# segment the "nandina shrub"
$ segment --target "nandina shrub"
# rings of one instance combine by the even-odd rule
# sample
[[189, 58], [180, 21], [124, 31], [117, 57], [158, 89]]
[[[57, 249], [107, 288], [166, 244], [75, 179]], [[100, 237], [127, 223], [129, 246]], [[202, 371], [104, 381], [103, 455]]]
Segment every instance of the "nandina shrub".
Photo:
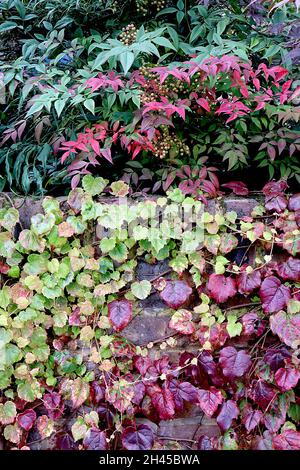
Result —
[[[222, 58], [212, 57], [201, 62], [192, 59], [177, 66], [143, 67], [126, 80], [112, 73], [106, 75], [102, 74], [86, 82], [86, 86], [93, 92], [99, 91], [103, 98], [112, 87], [117, 95], [130, 85], [140, 92], [141, 106], [132, 113], [131, 123], [106, 121], [95, 125], [78, 135], [77, 140], [63, 143], [62, 163], [73, 155], [73, 160], [69, 167], [73, 187], [77, 185], [81, 175], [86, 173], [99, 164], [102, 157], [112, 162], [112, 150], [122, 146], [134, 160], [142, 151], [157, 159], [162, 159], [172, 164], [176, 158], [181, 162], [188, 162], [193, 158], [203, 158], [218, 165], [222, 161], [228, 163], [229, 170], [255, 164], [262, 167], [268, 167], [272, 177], [278, 167], [286, 178], [298, 174], [296, 153], [300, 150], [299, 131], [290, 131], [288, 121], [293, 109], [292, 101], [299, 96], [299, 88], [293, 89], [293, 81], [288, 79], [288, 71], [280, 66], [267, 67], [263, 62], [256, 68], [234, 56], [223, 56]], [[293, 171], [287, 166], [295, 164]], [[279, 122], [283, 120], [287, 122], [285, 126]]]
[[[201, 202], [176, 190], [169, 191], [167, 197], [141, 201], [127, 207], [123, 202], [129, 187], [123, 182], [113, 183], [109, 189], [114, 195], [122, 196], [123, 203], [104, 204], [97, 199], [109, 182], [85, 174], [81, 187], [71, 191], [62, 211], [59, 201], [48, 196], [42, 201], [43, 213], [34, 215], [29, 228], [19, 227], [19, 212], [12, 206], [3, 207], [0, 212], [1, 289], [0, 293], [1, 387], [0, 422], [4, 446], [8, 449], [33, 449], [43, 440], [43, 448], [100, 450], [121, 448], [139, 450], [164, 448], [165, 444], [156, 434], [153, 424], [172, 419], [193, 405], [215, 420], [221, 432], [218, 437], [200, 436], [199, 442], [191, 441], [189, 445], [203, 449], [300, 449], [298, 380], [300, 376], [298, 353], [300, 339], [299, 292], [300, 273], [299, 246], [299, 194], [288, 197], [284, 181], [268, 183], [263, 189], [265, 202], [253, 208], [251, 215], [239, 218], [234, 211], [226, 212], [216, 203], [214, 214], [207, 212]], [[170, 333], [156, 344], [134, 344], [128, 340], [127, 328], [141, 312], [142, 302], [156, 291], [168, 307]], [[187, 210], [192, 229], [183, 235], [165, 222], [158, 228], [155, 224], [163, 208], [168, 216]], [[150, 263], [167, 258], [170, 269], [153, 279], [137, 277], [138, 256]], [[194, 352], [183, 351], [176, 363], [169, 356], [182, 334], [194, 348]], [[249, 249], [257, 249], [250, 265], [248, 256]], [[87, 236], [96, 226], [99, 239]], [[149, 226], [142, 223], [149, 218]]]

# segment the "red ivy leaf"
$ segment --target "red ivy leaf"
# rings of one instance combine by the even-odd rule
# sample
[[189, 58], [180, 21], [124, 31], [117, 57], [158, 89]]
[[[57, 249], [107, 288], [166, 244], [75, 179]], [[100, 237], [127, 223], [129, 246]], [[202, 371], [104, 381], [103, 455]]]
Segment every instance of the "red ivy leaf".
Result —
[[259, 410], [254, 410], [250, 407], [248, 408], [247, 408], [243, 414], [243, 417], [242, 422], [244, 425], [247, 431], [250, 432], [260, 423], [263, 417], [263, 413]]
[[106, 450], [107, 448], [106, 434], [105, 433], [96, 428], [89, 429], [83, 441], [83, 445], [86, 450]]
[[289, 199], [288, 208], [290, 211], [294, 211], [295, 212], [300, 210], [300, 193], [296, 193], [298, 194], [295, 194]]
[[242, 316], [243, 332], [244, 335], [250, 336], [252, 335], [259, 336], [264, 332], [266, 325], [267, 322], [263, 320], [254, 312], [250, 312]]
[[179, 308], [187, 302], [189, 298], [192, 293], [192, 289], [187, 283], [183, 281], [176, 280], [174, 281], [167, 281], [166, 286], [160, 294], [161, 299], [165, 302], [168, 307], [175, 309]]
[[236, 280], [239, 293], [247, 295], [251, 293], [254, 289], [259, 288], [261, 284], [261, 275], [259, 270], [255, 270], [250, 273], [244, 272], [238, 275]]
[[234, 194], [242, 196], [247, 196], [249, 193], [249, 191], [245, 183], [244, 183], [240, 181], [234, 181], [224, 184], [221, 185], [221, 186], [226, 188], [231, 189]]
[[129, 323], [132, 319], [132, 303], [127, 300], [116, 300], [108, 303], [108, 316], [111, 323], [114, 329], [119, 332], [125, 328]]
[[249, 369], [251, 365], [251, 357], [244, 350], [238, 351], [233, 347], [229, 346], [224, 348], [220, 351], [220, 355], [219, 362], [222, 368], [224, 376], [232, 378], [235, 377], [242, 377]]
[[279, 435], [273, 437], [273, 445], [274, 449], [279, 450], [300, 450], [300, 432], [290, 429], [288, 429], [284, 431]]
[[217, 423], [219, 426], [222, 432], [226, 432], [231, 426], [233, 420], [237, 418], [239, 414], [239, 409], [236, 404], [233, 400], [227, 400], [227, 401], [223, 403], [221, 410], [217, 417]]
[[21, 427], [25, 430], [28, 431], [32, 428], [35, 422], [37, 417], [35, 412], [33, 409], [30, 409], [26, 410], [17, 416], [17, 421], [20, 426]]
[[198, 403], [198, 390], [195, 386], [188, 382], [183, 382], [181, 383], [177, 380], [174, 379], [169, 382], [169, 388], [172, 393], [174, 402], [176, 410], [182, 411], [184, 407], [184, 401], [191, 403]]
[[267, 383], [263, 381], [260, 380], [255, 383], [250, 392], [250, 396], [254, 402], [264, 409], [267, 406], [272, 402], [276, 395], [276, 393], [273, 387]]
[[268, 276], [263, 282], [259, 291], [263, 309], [265, 313], [275, 313], [285, 308], [287, 304], [291, 297], [290, 288], [283, 285], [277, 277], [273, 276]]
[[295, 259], [297, 258], [290, 257], [287, 261], [278, 265], [277, 271], [279, 275], [282, 279], [287, 280], [300, 281], [300, 259]]
[[156, 391], [151, 397], [152, 402], [158, 413], [160, 419], [164, 420], [173, 419], [175, 412], [175, 406], [172, 393], [169, 388], [165, 387]]
[[279, 386], [282, 391], [287, 391], [295, 387], [296, 387], [297, 384], [300, 377], [300, 372], [294, 368], [292, 367], [289, 367], [285, 368], [281, 368], [276, 371], [275, 375], [275, 379], [278, 386]]
[[277, 195], [279, 196], [274, 196], [266, 197], [265, 204], [265, 208], [269, 211], [274, 211], [278, 213], [279, 213], [283, 212], [286, 208], [288, 203], [287, 204], [287, 199], [283, 196], [281, 195]]
[[58, 419], [62, 416], [64, 408], [64, 404], [62, 400], [62, 398], [60, 394], [56, 392], [52, 392], [44, 395], [43, 399], [44, 405], [48, 412], [49, 417], [54, 420]]
[[300, 314], [290, 316], [284, 312], [278, 312], [278, 313], [270, 317], [270, 326], [273, 333], [279, 336], [279, 337], [286, 345], [291, 347], [295, 346], [296, 347], [300, 341]]
[[192, 321], [192, 314], [190, 311], [183, 309], [176, 311], [175, 313], [172, 317], [169, 323], [169, 328], [173, 329], [178, 332], [182, 334], [190, 335], [190, 334], [194, 333], [195, 329], [195, 327]]
[[202, 410], [207, 416], [212, 417], [213, 415], [216, 411], [218, 407], [223, 401], [223, 396], [220, 390], [218, 390], [214, 387], [210, 387], [210, 389], [208, 390], [204, 390], [200, 389], [198, 393], [199, 401], [200, 406]]
[[154, 442], [154, 435], [152, 430], [149, 426], [141, 424], [135, 427], [133, 426], [129, 426], [125, 428], [122, 434], [122, 443], [124, 448], [128, 450], [151, 450], [153, 446]]
[[234, 296], [237, 292], [236, 288], [236, 284], [234, 279], [230, 277], [226, 277], [223, 275], [211, 274], [207, 286], [208, 290], [211, 296], [217, 303], [221, 303], [226, 302], [229, 298]]

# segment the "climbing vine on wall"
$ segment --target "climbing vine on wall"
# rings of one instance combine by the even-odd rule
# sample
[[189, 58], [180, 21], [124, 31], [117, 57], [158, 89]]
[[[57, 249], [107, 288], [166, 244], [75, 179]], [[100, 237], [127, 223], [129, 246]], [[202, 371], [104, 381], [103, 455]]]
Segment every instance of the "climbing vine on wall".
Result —
[[[270, 182], [263, 189], [263, 197], [248, 217], [238, 217], [237, 212], [224, 210], [222, 198], [211, 200], [208, 205], [173, 188], [165, 197], [127, 201], [128, 186], [122, 181], [109, 185], [105, 179], [85, 175], [80, 188], [73, 189], [64, 203], [47, 196], [43, 201], [43, 213], [32, 216], [29, 230], [20, 224], [18, 211], [10, 200], [0, 211], [0, 261], [1, 280], [0, 303], [0, 415], [1, 435], [6, 448], [30, 449], [35, 441], [55, 440], [55, 449], [139, 449], [164, 448], [152, 424], [171, 419], [191, 405], [199, 407], [207, 417], [215, 417], [220, 430], [220, 437], [201, 436], [199, 442], [190, 444], [202, 449], [300, 449], [299, 355], [300, 337], [300, 269], [299, 250], [300, 194], [288, 198], [286, 182]], [[169, 327], [172, 333], [157, 344], [134, 345], [126, 337], [126, 326], [143, 311], [143, 301], [156, 292], [169, 310]], [[141, 259], [152, 265], [161, 260], [168, 260], [169, 269], [152, 279], [139, 279], [136, 268]], [[173, 349], [182, 335], [190, 340], [198, 353], [183, 351], [177, 363], [161, 352]], [[98, 198], [105, 190], [112, 194], [111, 202]]]

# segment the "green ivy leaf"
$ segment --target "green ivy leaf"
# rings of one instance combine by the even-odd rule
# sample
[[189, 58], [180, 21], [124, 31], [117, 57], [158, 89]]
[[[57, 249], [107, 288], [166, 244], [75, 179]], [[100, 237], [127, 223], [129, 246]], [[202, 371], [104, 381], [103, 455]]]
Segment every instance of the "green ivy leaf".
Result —
[[143, 280], [139, 282], [134, 282], [131, 287], [131, 291], [133, 295], [137, 298], [141, 300], [145, 299], [150, 295], [151, 289], [152, 287], [150, 282], [146, 280]]

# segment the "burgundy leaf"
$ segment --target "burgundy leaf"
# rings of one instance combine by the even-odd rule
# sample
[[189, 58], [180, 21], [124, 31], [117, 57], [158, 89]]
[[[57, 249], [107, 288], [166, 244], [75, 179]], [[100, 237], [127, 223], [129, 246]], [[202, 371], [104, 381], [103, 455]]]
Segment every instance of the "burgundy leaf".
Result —
[[175, 405], [172, 393], [167, 387], [163, 387], [163, 388], [159, 390], [151, 396], [152, 402], [158, 413], [160, 419], [164, 420], [173, 419], [175, 412]]
[[200, 406], [202, 410], [207, 416], [212, 417], [213, 415], [216, 411], [218, 407], [223, 401], [223, 396], [220, 390], [219, 390], [214, 387], [210, 387], [210, 388], [211, 389], [207, 390], [200, 389], [198, 393], [199, 401]]
[[280, 339], [288, 346], [293, 347], [298, 345], [300, 340], [300, 314], [290, 316], [284, 312], [278, 312], [278, 313], [270, 317], [270, 326], [273, 333], [279, 336]]
[[104, 385], [102, 385], [97, 381], [96, 380], [90, 383], [90, 396], [92, 403], [97, 404], [103, 401], [105, 397], [105, 389]]
[[250, 336], [252, 335], [259, 336], [264, 332], [266, 325], [266, 321], [262, 320], [255, 312], [250, 312], [242, 316], [243, 332], [244, 335]]
[[296, 193], [298, 194], [295, 194], [291, 197], [290, 197], [288, 205], [288, 209], [291, 211], [297, 212], [295, 211], [300, 211], [300, 193]]
[[86, 450], [106, 450], [107, 448], [106, 434], [105, 433], [96, 428], [89, 429], [83, 441], [83, 445]]
[[272, 402], [276, 395], [276, 392], [272, 386], [267, 383], [263, 381], [259, 380], [252, 387], [252, 388], [250, 392], [250, 396], [254, 402], [262, 408], [264, 409], [266, 407]]
[[224, 402], [221, 408], [220, 412], [217, 417], [217, 423], [220, 428], [222, 432], [226, 432], [231, 426], [233, 420], [237, 418], [239, 414], [239, 409], [236, 404], [233, 400], [226, 400], [228, 401]]
[[273, 437], [273, 445], [276, 450], [300, 450], [300, 432], [290, 429], [288, 429], [284, 431], [279, 435]]
[[290, 257], [287, 261], [279, 264], [277, 270], [278, 273], [281, 278], [285, 280], [291, 280], [299, 282], [300, 280], [300, 259], [295, 259], [297, 258]]
[[30, 409], [26, 410], [17, 416], [17, 421], [18, 423], [24, 430], [29, 431], [33, 426], [37, 417], [35, 412], [33, 409]]
[[184, 305], [188, 301], [190, 296], [192, 293], [192, 289], [187, 283], [183, 281], [176, 280], [174, 281], [167, 281], [166, 285], [162, 292], [159, 294], [161, 298], [166, 304], [170, 308], [176, 309]]
[[272, 435], [269, 431], [265, 431], [263, 434], [263, 436], [256, 436], [254, 442], [253, 449], [258, 450], [273, 450], [272, 439], [273, 436]]
[[60, 394], [56, 392], [52, 392], [45, 394], [43, 398], [45, 408], [46, 408], [48, 412], [49, 418], [56, 420], [60, 418], [62, 415], [64, 408], [64, 404], [62, 400], [62, 398]]
[[190, 311], [183, 309], [176, 311], [175, 313], [172, 317], [169, 323], [169, 328], [173, 329], [182, 334], [184, 334], [189, 335], [194, 333], [195, 329], [194, 323], [192, 321], [192, 314]]
[[222, 368], [224, 376], [232, 378], [237, 377], [242, 377], [249, 369], [251, 365], [251, 357], [244, 350], [238, 351], [233, 347], [229, 346], [224, 348], [220, 351], [220, 355], [219, 362]]
[[271, 348], [267, 350], [265, 354], [263, 359], [265, 363], [267, 363], [270, 367], [271, 371], [276, 372], [279, 368], [284, 366], [285, 362], [285, 358], [286, 359], [291, 357], [291, 354], [289, 352], [285, 347], [280, 347], [282, 348]]
[[281, 368], [276, 371], [275, 375], [275, 379], [278, 386], [279, 386], [282, 391], [287, 391], [295, 387], [296, 387], [297, 384], [300, 377], [300, 372], [294, 368], [292, 367], [289, 367], [285, 368]]
[[274, 211], [278, 213], [279, 213], [283, 212], [286, 208], [288, 203], [286, 198], [285, 197], [281, 195], [276, 195], [278, 196], [274, 196], [266, 197], [265, 202], [265, 208], [269, 211]]
[[284, 286], [278, 278], [274, 276], [270, 276], [263, 280], [259, 293], [262, 302], [262, 306], [265, 313], [275, 313], [285, 308], [287, 304], [291, 297], [290, 288], [286, 286]]
[[238, 292], [242, 294], [248, 295], [249, 294], [255, 289], [259, 288], [261, 284], [261, 275], [259, 270], [255, 270], [250, 273], [244, 272], [238, 275], [236, 280], [237, 284]]
[[108, 316], [111, 323], [114, 329], [118, 332], [124, 329], [129, 323], [132, 319], [132, 303], [125, 299], [120, 301], [116, 300], [108, 303]]
[[153, 446], [154, 442], [154, 435], [152, 430], [149, 426], [141, 424], [135, 427], [133, 426], [129, 426], [125, 428], [122, 434], [122, 443], [124, 448], [128, 450], [151, 450]]
[[214, 450], [216, 446], [216, 437], [211, 437], [204, 435], [203, 435], [199, 437], [198, 444], [197, 446], [198, 450], [203, 450], [207, 451], [210, 450]]
[[250, 432], [260, 423], [263, 417], [263, 413], [259, 410], [253, 410], [252, 407], [248, 407], [243, 413], [242, 423], [243, 423], [247, 431]]
[[266, 184], [263, 188], [263, 194], [266, 196], [273, 196], [282, 195], [282, 194], [287, 188], [287, 184], [285, 181], [281, 180], [276, 182], [275, 181], [271, 181]]
[[224, 184], [221, 185], [221, 186], [226, 188], [231, 189], [234, 194], [242, 196], [247, 196], [249, 193], [249, 191], [245, 183], [244, 183], [240, 181], [234, 181]]
[[174, 379], [169, 382], [169, 390], [171, 391], [173, 398], [176, 410], [182, 411], [184, 407], [184, 401], [191, 403], [198, 403], [198, 389], [194, 386], [188, 382], [183, 382], [181, 383], [177, 380]]
[[230, 277], [226, 277], [223, 275], [211, 274], [207, 286], [208, 290], [211, 296], [217, 303], [221, 303], [226, 302], [229, 298], [234, 296], [237, 292], [236, 288], [236, 284], [234, 279]]

